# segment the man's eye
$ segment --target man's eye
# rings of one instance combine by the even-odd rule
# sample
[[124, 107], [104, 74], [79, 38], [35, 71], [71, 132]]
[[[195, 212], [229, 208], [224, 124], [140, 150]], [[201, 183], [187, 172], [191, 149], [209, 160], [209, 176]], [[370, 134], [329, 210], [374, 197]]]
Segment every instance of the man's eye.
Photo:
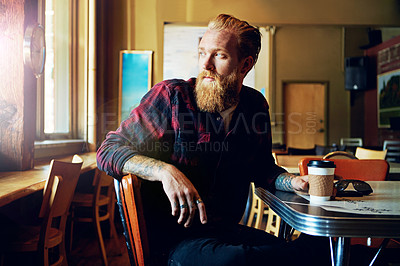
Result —
[[221, 53], [216, 53], [216, 57], [225, 58], [226, 57], [225, 54]]
[[205, 54], [205, 52], [201, 51], [197, 54], [199, 54], [199, 56], [204, 56]]

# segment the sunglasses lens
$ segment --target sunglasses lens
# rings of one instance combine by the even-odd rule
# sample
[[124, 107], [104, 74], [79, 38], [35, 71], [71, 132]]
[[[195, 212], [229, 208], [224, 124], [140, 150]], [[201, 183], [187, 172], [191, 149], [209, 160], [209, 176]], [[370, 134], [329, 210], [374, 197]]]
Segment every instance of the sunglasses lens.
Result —
[[359, 180], [341, 180], [337, 182], [336, 181], [335, 187], [337, 190], [338, 191], [344, 191], [348, 186], [351, 182], [355, 190], [363, 194], [364, 195], [368, 195], [373, 192], [373, 191], [369, 184], [363, 181]]
[[338, 191], [342, 191], [346, 189], [349, 183], [349, 182], [345, 180], [341, 180], [341, 181], [336, 182], [335, 187]]
[[365, 195], [367, 195], [373, 192], [372, 189], [368, 183], [360, 181], [355, 181], [354, 183], [353, 181], [353, 185], [356, 190], [363, 193]]

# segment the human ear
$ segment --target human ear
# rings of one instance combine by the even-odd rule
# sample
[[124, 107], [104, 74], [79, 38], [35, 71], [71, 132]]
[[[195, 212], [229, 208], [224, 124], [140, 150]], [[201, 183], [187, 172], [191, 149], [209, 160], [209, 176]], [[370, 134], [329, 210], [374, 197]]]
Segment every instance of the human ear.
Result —
[[254, 60], [253, 57], [249, 56], [244, 59], [243, 60], [243, 64], [241, 69], [241, 73], [245, 75], [250, 71], [254, 64]]

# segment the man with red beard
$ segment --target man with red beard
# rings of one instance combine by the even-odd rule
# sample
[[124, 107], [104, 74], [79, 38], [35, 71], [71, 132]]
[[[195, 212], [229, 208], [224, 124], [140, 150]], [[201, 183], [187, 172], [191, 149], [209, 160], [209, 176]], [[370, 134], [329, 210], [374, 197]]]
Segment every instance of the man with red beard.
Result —
[[[129, 118], [123, 122], [115, 132], [109, 132], [97, 153], [98, 167], [118, 179], [131, 172], [143, 180], [141, 189], [152, 257], [162, 257], [163, 262], [172, 265], [255, 265], [259, 264], [282, 265], [301, 264], [300, 256], [307, 255], [307, 265], [312, 265], [313, 254], [326, 255], [325, 259], [329, 264], [329, 245], [321, 253], [319, 249], [312, 249], [301, 240], [287, 243], [263, 231], [239, 225], [246, 203], [250, 182], [268, 189], [276, 189], [288, 191], [307, 189], [307, 176], [293, 176], [275, 164], [271, 151], [271, 131], [268, 104], [260, 92], [242, 85], [243, 79], [256, 62], [261, 44], [260, 31], [246, 22], [228, 15], [220, 15], [209, 23], [208, 29], [200, 41], [198, 49], [200, 74], [197, 79], [164, 81], [154, 86], [143, 98], [140, 105], [132, 111]], [[316, 265], [324, 265], [325, 261], [317, 260]]]

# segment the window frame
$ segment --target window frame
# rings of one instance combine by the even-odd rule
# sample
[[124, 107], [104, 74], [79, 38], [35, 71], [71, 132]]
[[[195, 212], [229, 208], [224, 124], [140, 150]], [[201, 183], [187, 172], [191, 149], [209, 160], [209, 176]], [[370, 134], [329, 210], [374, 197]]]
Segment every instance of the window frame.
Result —
[[[92, 134], [95, 118], [95, 112], [93, 105], [95, 102], [94, 83], [87, 80], [93, 80], [95, 73], [90, 71], [91, 62], [95, 60], [89, 57], [94, 55], [95, 49], [95, 39], [90, 32], [95, 30], [95, 0], [89, 0], [83, 1], [75, 0], [69, 0], [69, 6], [70, 10], [69, 15], [70, 20], [69, 41], [70, 56], [69, 73], [70, 98], [69, 103], [70, 110], [69, 129], [69, 133], [44, 133], [44, 89], [45, 75], [41, 75], [37, 80], [37, 107], [35, 153], [35, 158], [51, 157], [61, 155], [86, 152], [94, 150], [95, 145], [90, 144], [96, 136]], [[38, 22], [45, 26], [45, 0], [38, 0]], [[85, 39], [84, 46], [78, 40]], [[77, 24], [79, 19], [80, 25]]]
[[[69, 104], [69, 132], [63, 133], [44, 133], [45, 121], [44, 123], [45, 115], [44, 97], [45, 77], [45, 72], [40, 76], [37, 81], [37, 87], [38, 91], [37, 96], [37, 107], [36, 140], [40, 141], [53, 140], [75, 139], [77, 138], [75, 129], [77, 125], [73, 118], [73, 114], [75, 113], [74, 109], [76, 106], [74, 97], [76, 93], [73, 89], [73, 80], [75, 76], [72, 71], [73, 71], [75, 62], [74, 61], [76, 50], [74, 46], [74, 34], [76, 34], [73, 27], [76, 17], [74, 16], [73, 1], [69, 1], [69, 33], [68, 31], [69, 39], [69, 51], [70, 49], [69, 58], [69, 94], [70, 96], [68, 106]], [[46, 0], [38, 0], [38, 12], [39, 10], [38, 19], [39, 23], [46, 27], [45, 14], [45, 4]]]

